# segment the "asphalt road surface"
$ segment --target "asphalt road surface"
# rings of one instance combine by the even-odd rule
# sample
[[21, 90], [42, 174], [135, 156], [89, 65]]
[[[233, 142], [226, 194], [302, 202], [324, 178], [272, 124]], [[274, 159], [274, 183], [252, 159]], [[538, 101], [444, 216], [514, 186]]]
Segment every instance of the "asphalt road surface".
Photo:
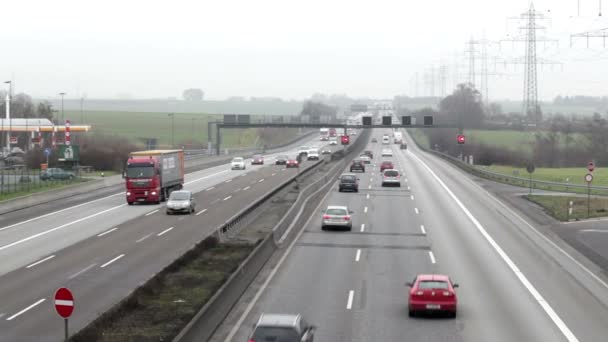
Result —
[[[302, 313], [317, 329], [315, 341], [341, 342], [360, 341], [590, 341], [607, 341], [608, 287], [605, 276], [594, 274], [547, 237], [541, 234], [523, 217], [488, 193], [467, 175], [446, 162], [418, 150], [407, 135], [408, 150], [403, 151], [391, 143], [394, 157], [381, 158], [381, 134], [390, 132], [376, 129], [372, 135], [380, 142], [368, 146], [374, 150], [374, 168], [361, 175], [360, 193], [338, 193], [336, 184], [319, 206], [346, 205], [355, 212], [352, 232], [320, 230], [320, 211], [316, 211], [292, 246], [286, 249], [285, 257], [266, 270], [231, 313], [212, 341], [245, 341], [261, 313]], [[460, 284], [458, 315], [456, 319], [436, 318], [409, 318], [407, 310], [407, 288], [403, 285], [419, 273], [446, 273]], [[404, 173], [401, 188], [384, 188], [380, 186], [379, 163], [384, 159], [393, 160]]]
[[[285, 154], [294, 156], [299, 145], [322, 146], [317, 137], [288, 148], [284, 152], [267, 155], [264, 166], [251, 166], [249, 160], [246, 170], [232, 171], [228, 163], [186, 175], [185, 188], [196, 193], [197, 211], [194, 215], [165, 215], [163, 204], [126, 206], [124, 191], [71, 207], [49, 212], [20, 221], [23, 214], [3, 218], [4, 227], [0, 227], [0, 297], [0, 341], [60, 341], [63, 333], [63, 322], [54, 311], [52, 296], [58, 287], [66, 286], [72, 289], [76, 300], [74, 315], [70, 322], [72, 331], [78, 330], [123, 298], [141, 283], [148, 279], [213, 231], [234, 214], [296, 173], [296, 170], [274, 165], [276, 154]], [[334, 150], [343, 147], [335, 145]]]

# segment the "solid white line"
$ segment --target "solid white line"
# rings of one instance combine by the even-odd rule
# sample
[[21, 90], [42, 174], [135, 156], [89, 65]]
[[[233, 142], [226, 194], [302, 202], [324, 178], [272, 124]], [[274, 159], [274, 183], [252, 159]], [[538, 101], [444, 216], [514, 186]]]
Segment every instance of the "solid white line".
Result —
[[426, 231], [424, 225], [421, 225], [420, 228], [422, 233], [426, 235]]
[[360, 231], [363, 232], [364, 232], [365, 226], [365, 224], [361, 224], [361, 226]]
[[587, 232], [604, 233], [608, 233], [608, 230], [592, 229], [584, 229], [586, 230], [581, 230], [581, 232]]
[[418, 208], [414, 208], [416, 214], [419, 214], [419, 212]]
[[347, 310], [351, 310], [352, 306], [353, 299], [354, 295], [354, 291], [352, 290], [350, 290], [348, 296], [347, 304], [346, 308]]
[[251, 188], [249, 187], [251, 186], [246, 186], [248, 187], [243, 188], [243, 191], [245, 191]]
[[9, 248], [45, 235], [54, 231], [62, 229], [72, 225], [86, 220], [103, 214], [121, 207], [126, 206], [126, 202], [125, 204], [119, 205], [102, 211], [76, 220], [59, 226], [39, 233], [30, 236], [3, 246], [0, 246], [0, 251], [4, 250]]
[[158, 212], [159, 210], [157, 209], [155, 210], [150, 212], [146, 214], [145, 215], [145, 216], [149, 216], [153, 214]]
[[141, 238], [137, 240], [136, 239], [136, 243], [142, 242], [143, 241], [150, 237], [153, 233], [149, 233], [151, 234], [148, 234]]
[[411, 195], [411, 200], [414, 200], [414, 195]]
[[118, 229], [118, 227], [115, 227], [111, 229], [97, 235], [99, 237], [101, 237], [110, 233]]
[[[261, 296], [280, 268], [303, 233], [304, 233], [305, 229], [301, 229], [298, 234], [288, 247], [285, 252], [274, 267], [260, 288], [259, 288], [254, 297], [249, 303], [237, 321], [233, 326], [228, 335], [224, 340], [224, 342], [231, 342], [233, 338]], [[328, 190], [324, 196], [313, 211], [317, 213], [323, 203], [324, 203], [331, 192]], [[315, 215], [311, 215], [305, 223], [304, 227], [308, 226]]]
[[70, 280], [89, 270], [98, 264], [95, 263], [90, 265], [78, 272], [68, 277], [69, 281]]
[[45, 298], [39, 300], [38, 301], [22, 310], [12, 316], [9, 317], [5, 320], [10, 321], [26, 312], [31, 309], [40, 304], [46, 300]]
[[369, 199], [370, 198], [370, 194], [367, 194], [366, 197], [366, 199]]
[[364, 207], [364, 213], [367, 213], [368, 211], [368, 207]]
[[229, 183], [233, 180], [231, 179], [227, 180], [226, 179], [225, 183]]
[[118, 256], [111, 260], [100, 266], [101, 268], [105, 268], [105, 267], [122, 258], [126, 254], [122, 254]]
[[171, 227], [157, 234], [158, 237], [159, 235], [159, 237], [172, 230], [173, 229], [175, 228], [173, 227]]
[[64, 300], [55, 300], [54, 304], [56, 305], [67, 306], [74, 306], [74, 301]]
[[222, 200], [225, 201], [229, 199], [232, 198], [232, 195], [226, 197]]
[[264, 181], [264, 179], [260, 179], [258, 182], [260, 183]]
[[206, 209], [204, 209], [200, 211], [194, 216], [198, 216], [202, 214], [208, 210]]
[[432, 264], [435, 264], [436, 262], [434, 255], [432, 251], [427, 252], [429, 253], [429, 256]]
[[213, 186], [208, 188], [204, 191], [209, 191], [214, 189], [215, 187], [214, 188]]
[[25, 267], [28, 269], [33, 267], [46, 261], [51, 259], [55, 257], [55, 255], [52, 255], [45, 258], [34, 263], [27, 266]]
[[358, 262], [359, 262], [361, 253], [361, 249], [357, 249], [356, 255], [355, 257], [355, 261]]
[[475, 217], [471, 213], [451, 190], [424, 161], [414, 154], [410, 153], [433, 177], [461, 209], [469, 219], [475, 226], [480, 233], [488, 242], [507, 265], [546, 313], [562, 333], [569, 342], [578, 342], [577, 338], [548, 303], [530, 282], [517, 266], [485, 229]]

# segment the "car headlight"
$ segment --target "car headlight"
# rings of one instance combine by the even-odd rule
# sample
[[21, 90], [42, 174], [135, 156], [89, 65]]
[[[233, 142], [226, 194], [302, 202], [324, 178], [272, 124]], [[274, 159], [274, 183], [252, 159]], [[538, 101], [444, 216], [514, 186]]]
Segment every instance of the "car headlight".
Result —
[[157, 194], [156, 191], [152, 191], [151, 194], [152, 195], [156, 195]]
[[129, 196], [131, 195], [131, 192], [126, 192], [126, 195]]

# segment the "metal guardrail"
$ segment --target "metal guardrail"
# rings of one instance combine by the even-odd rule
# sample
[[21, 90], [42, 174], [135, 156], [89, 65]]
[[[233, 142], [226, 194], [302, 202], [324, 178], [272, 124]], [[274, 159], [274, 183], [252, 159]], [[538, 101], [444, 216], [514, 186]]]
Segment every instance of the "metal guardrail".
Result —
[[470, 164], [450, 155], [435, 150], [429, 149], [419, 144], [416, 140], [412, 138], [420, 149], [438, 156], [448, 161], [467, 172], [479, 177], [507, 184], [523, 187], [547, 191], [573, 193], [578, 194], [586, 194], [589, 189], [592, 195], [601, 195], [608, 196], [608, 187], [604, 186], [589, 186], [581, 184], [564, 183], [539, 180], [521, 177], [512, 176], [485, 170]]

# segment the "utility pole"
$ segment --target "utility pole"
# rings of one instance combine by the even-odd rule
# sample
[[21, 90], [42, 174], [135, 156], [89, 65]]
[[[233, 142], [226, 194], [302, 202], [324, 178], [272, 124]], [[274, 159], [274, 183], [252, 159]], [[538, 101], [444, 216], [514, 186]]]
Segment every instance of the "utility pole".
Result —
[[60, 124], [64, 122], [64, 96], [67, 94], [64, 92], [60, 92], [59, 94], [61, 97], [61, 118], [59, 123], [57, 124]]
[[477, 56], [477, 51], [475, 46], [481, 42], [474, 40], [472, 36], [471, 39], [466, 43], [468, 47], [464, 55], [468, 57], [468, 81], [471, 85], [475, 86], [476, 82], [476, 71], [475, 60]]

